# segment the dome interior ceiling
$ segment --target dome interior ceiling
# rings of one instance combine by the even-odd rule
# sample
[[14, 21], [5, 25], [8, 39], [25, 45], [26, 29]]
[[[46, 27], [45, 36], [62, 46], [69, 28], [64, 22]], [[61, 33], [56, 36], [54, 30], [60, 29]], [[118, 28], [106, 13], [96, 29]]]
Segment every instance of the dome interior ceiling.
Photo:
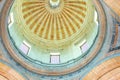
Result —
[[84, 19], [86, 15], [86, 2], [84, 1], [72, 0], [66, 1], [68, 0], [62, 0], [60, 1], [60, 5], [57, 6], [59, 7], [54, 8], [50, 7], [50, 5], [49, 0], [43, 0], [39, 1], [24, 1], [22, 4], [22, 10], [23, 16], [25, 20], [27, 26], [31, 32], [35, 34], [41, 38], [51, 40], [60, 40], [65, 39], [69, 37], [80, 30], [81, 29], [81, 25], [84, 21]]

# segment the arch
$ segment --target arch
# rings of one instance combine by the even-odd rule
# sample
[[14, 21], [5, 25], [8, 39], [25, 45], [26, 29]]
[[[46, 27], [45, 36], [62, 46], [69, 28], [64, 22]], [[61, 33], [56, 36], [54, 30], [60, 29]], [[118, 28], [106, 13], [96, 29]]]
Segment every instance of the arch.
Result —
[[83, 80], [87, 80], [91, 79], [96, 80], [108, 80], [108, 79], [112, 80], [116, 80], [120, 79], [120, 56], [116, 57], [115, 57], [104, 62], [99, 65], [89, 72], [83, 79]]
[[25, 80], [23, 77], [14, 70], [6, 65], [2, 63], [0, 63], [0, 80]]

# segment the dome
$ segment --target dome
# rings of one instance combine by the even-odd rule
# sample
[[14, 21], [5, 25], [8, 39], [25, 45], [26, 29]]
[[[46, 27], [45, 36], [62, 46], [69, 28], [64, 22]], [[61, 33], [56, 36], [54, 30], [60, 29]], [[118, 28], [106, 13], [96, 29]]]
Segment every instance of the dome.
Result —
[[26, 0], [15, 0], [11, 8], [9, 13], [8, 24], [8, 30], [12, 39], [13, 44], [18, 50], [23, 55], [31, 59], [39, 61], [43, 63], [48, 63], [48, 65], [51, 61], [51, 55], [57, 56], [59, 58], [58, 63], [65, 63], [83, 56], [87, 54], [87, 51], [91, 48], [95, 41], [98, 33], [98, 19], [97, 12], [93, 6], [92, 1], [74, 0]]
[[71, 45], [72, 43], [76, 43], [80, 41], [84, 37], [89, 34], [93, 35], [92, 34], [92, 32], [94, 28], [93, 26], [94, 22], [93, 23], [94, 17], [94, 9], [90, 8], [87, 7], [89, 7], [91, 3], [86, 1], [78, 0], [56, 0], [25, 0], [27, 1], [21, 0], [15, 0], [14, 4], [15, 8], [13, 11], [13, 12], [16, 16], [16, 21], [18, 24], [19, 25], [15, 24], [20, 28], [18, 28], [20, 33], [22, 33], [27, 40], [28, 41], [42, 48], [53, 50], [56, 48], [57, 49], [64, 49], [62, 48]]
[[75, 0], [26, 0], [15, 0], [9, 12], [8, 25], [8, 29], [9, 35], [12, 40], [12, 42], [15, 47], [20, 53], [21, 54], [30, 59], [39, 61], [43, 63], [51, 64], [52, 58], [57, 60], [58, 61], [54, 60], [57, 64], [66, 63], [70, 61], [70, 62], [76, 59], [78, 60], [83, 56], [87, 54], [88, 54], [88, 50], [90, 50], [95, 41], [97, 37], [98, 31], [98, 19], [97, 12], [91, 1]]

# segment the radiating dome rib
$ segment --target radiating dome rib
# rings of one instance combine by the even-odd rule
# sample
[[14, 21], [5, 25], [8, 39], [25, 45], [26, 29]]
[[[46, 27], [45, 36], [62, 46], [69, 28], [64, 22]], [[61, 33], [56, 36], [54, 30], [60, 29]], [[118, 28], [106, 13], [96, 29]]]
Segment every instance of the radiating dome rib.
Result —
[[61, 35], [63, 40], [66, 36], [65, 33], [66, 32], [65, 29], [67, 27], [63, 27], [66, 25], [62, 23], [65, 21], [61, 19], [63, 19], [61, 15], [58, 15], [59, 19], [59, 23], [61, 24], [59, 24], [61, 28], [60, 27], [61, 31]]
[[51, 14], [50, 17], [48, 19], [48, 27], [47, 31], [46, 38], [49, 39], [50, 29], [50, 24], [53, 22], [51, 21], [52, 17]]
[[83, 23], [83, 20], [80, 16], [76, 15], [80, 13], [73, 12], [71, 9], [68, 8], [65, 8], [65, 9], [71, 16], [76, 17], [74, 18], [79, 20], [79, 22]]
[[29, 25], [31, 21], [32, 25], [31, 23], [30, 28], [31, 30], [35, 25], [36, 27], [36, 23], [40, 20], [44, 18], [41, 18], [44, 16], [43, 13], [46, 14], [46, 12], [43, 8], [43, 10], [36, 13], [33, 14], [35, 15], [31, 15], [27, 21], [28, 23], [29, 21]]
[[[70, 15], [77, 16], [76, 18], [77, 18], [81, 19], [82, 17], [86, 17], [85, 16], [84, 12], [78, 10], [75, 8], [67, 7], [65, 8], [69, 13], [73, 13]], [[81, 18], [80, 16], [81, 14]], [[78, 14], [79, 14], [79, 15], [78, 16]]]
[[[38, 30], [39, 34], [39, 36], [40, 34], [42, 38], [44, 36], [43, 33], [46, 32], [47, 28], [49, 25], [48, 25], [46, 26], [46, 25], [47, 23], [46, 19], [47, 20], [48, 20], [49, 14], [45, 15], [47, 17], [43, 18], [45, 19], [43, 22], [43, 25], [41, 25], [42, 28], [40, 32]], [[45, 26], [47, 27], [45, 29]], [[47, 35], [49, 34], [47, 33], [46, 33]]]
[[23, 5], [24, 8], [23, 9], [22, 11], [25, 12], [32, 10], [34, 8], [40, 8], [41, 5], [41, 7], [45, 4], [38, 4], [34, 5], [29, 5], [24, 7]]
[[[49, 24], [48, 26], [49, 22], [50, 14], [48, 14], [45, 20], [44, 32], [43, 30], [44, 33], [41, 34], [45, 34], [43, 36], [43, 38], [48, 39], [47, 35], [48, 35], [49, 28]], [[38, 30], [38, 32], [39, 32], [39, 31]], [[39, 34], [40, 36], [40, 33]]]
[[53, 40], [54, 34], [53, 35], [54, 30], [53, 32], [54, 29], [53, 28], [54, 17], [53, 16], [55, 15], [52, 15], [52, 17], [50, 29], [50, 39]]
[[33, 23], [37, 23], [34, 25], [36, 26], [34, 32], [35, 34], [39, 34], [39, 30], [40, 31], [42, 27], [41, 24], [42, 24], [44, 19], [48, 13], [44, 10], [39, 13], [38, 14], [37, 16], [36, 14], [36, 21]]
[[55, 26], [56, 19], [55, 21], [56, 17], [57, 16], [53, 15], [53, 25], [52, 29], [53, 27], [52, 31], [53, 39], [56, 39], [56, 24]]
[[76, 4], [66, 4], [65, 7], [69, 7], [76, 8], [80, 9], [82, 11], [86, 11], [86, 5], [81, 5], [78, 3]]
[[[37, 23], [41, 25], [37, 25], [36, 30], [35, 28], [36, 33], [40, 34], [41, 37], [44, 29], [44, 25], [46, 22], [45, 21], [48, 15], [48, 13], [46, 12], [42, 15], [41, 14], [40, 21], [38, 16], [39, 23]], [[39, 31], [38, 32], [38, 30], [39, 30]]]
[[56, 15], [56, 23], [55, 21], [56, 25], [56, 37], [59, 41], [61, 35], [60, 34], [61, 32], [59, 24], [58, 15]]
[[[27, 14], [23, 16], [25, 17], [24, 18], [28, 17], [30, 15], [32, 14], [29, 14], [35, 12], [30, 10], [35, 10], [36, 9], [41, 10], [41, 8], [45, 8], [42, 6], [45, 4], [40, 4], [40, 3], [36, 5], [31, 4], [33, 5], [25, 4], [27, 5], [23, 5], [23, 10], [22, 8], [23, 13], [27, 13], [28, 13], [28, 16], [27, 15]], [[27, 3], [27, 2], [26, 1], [26, 3]], [[31, 3], [32, 3], [32, 2], [31, 1]], [[23, 4], [24, 4], [24, 3], [23, 2]]]
[[64, 26], [63, 29], [65, 30], [64, 33], [65, 31], [68, 35], [63, 34], [66, 36], [70, 36], [71, 35], [70, 28], [68, 25], [68, 24], [62, 12], [61, 19], [63, 21], [61, 21]]
[[[39, 16], [37, 16], [37, 18], [35, 22], [33, 23], [39, 22], [36, 24], [40, 24], [40, 26], [38, 26], [37, 25], [34, 31], [35, 35], [36, 33], [39, 34], [38, 30], [39, 30], [40, 27], [41, 27], [41, 28], [45, 26], [47, 17], [48, 17], [48, 13], [46, 11], [46, 14], [45, 12], [43, 16], [41, 13], [40, 17], [41, 15], [41, 19], [39, 21]], [[44, 30], [41, 30], [41, 36], [43, 31]], [[34, 23], [34, 25], [35, 25], [35, 24]]]
[[67, 15], [64, 11], [62, 15], [65, 17], [67, 24], [67, 26], [70, 26], [68, 27], [71, 33], [71, 34], [75, 32], [76, 32], [76, 31], [73, 25], [75, 24], [72, 22], [71, 23], [71, 19], [72, 18], [68, 17], [68, 13]]
[[76, 9], [77, 8], [81, 10], [82, 11], [86, 11], [85, 5], [81, 6], [83, 5], [75, 4], [69, 4], [71, 5], [66, 5], [66, 7], [70, 7]]
[[[65, 15], [69, 17], [67, 18], [70, 18], [72, 21], [71, 25], [72, 24], [75, 24], [74, 27], [75, 25], [77, 29], [80, 29], [80, 25], [79, 22], [81, 21], [76, 20], [76, 17], [71, 15], [68, 11], [64, 10], [64, 13], [68, 15]], [[73, 22], [74, 22], [75, 23], [73, 23]]]

